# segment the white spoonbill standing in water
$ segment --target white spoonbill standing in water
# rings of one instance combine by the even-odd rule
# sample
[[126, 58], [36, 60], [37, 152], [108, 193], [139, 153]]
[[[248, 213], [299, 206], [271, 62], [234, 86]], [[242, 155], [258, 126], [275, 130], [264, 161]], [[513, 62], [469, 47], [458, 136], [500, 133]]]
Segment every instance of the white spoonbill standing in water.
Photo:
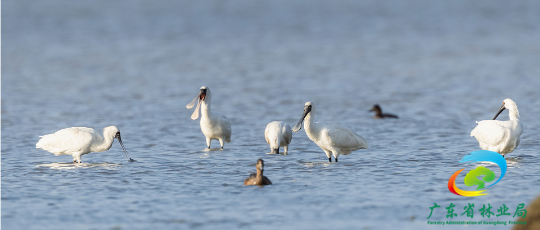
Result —
[[210, 108], [211, 102], [211, 96], [210, 89], [203, 85], [200, 89], [199, 95], [190, 103], [186, 107], [189, 109], [193, 108], [197, 102], [197, 106], [190, 119], [196, 120], [199, 116], [199, 107], [201, 107], [201, 112], [202, 114], [200, 122], [201, 129], [206, 138], [206, 142], [209, 149], [210, 148], [211, 140], [215, 139], [219, 140], [222, 150], [225, 142], [230, 142], [231, 134], [231, 126], [229, 120], [224, 116], [216, 113], [212, 113]]
[[302, 123], [305, 119], [304, 127], [307, 135], [313, 141], [325, 152], [325, 153], [331, 163], [331, 155], [335, 157], [335, 162], [338, 162], [338, 157], [340, 154], [347, 155], [359, 149], [368, 149], [368, 141], [355, 133], [350, 129], [337, 123], [329, 122], [314, 122], [315, 108], [312, 102], [305, 103], [304, 111], [301, 118], [292, 131], [297, 132], [301, 129]]
[[82, 163], [81, 159], [82, 155], [92, 152], [102, 152], [110, 149], [115, 138], [118, 140], [129, 162], [133, 161], [132, 160], [125, 149], [121, 139], [120, 132], [116, 126], [110, 126], [103, 129], [103, 137], [92, 128], [80, 127], [73, 127], [60, 130], [52, 134], [42, 136], [38, 143], [36, 144], [36, 148], [40, 148], [50, 152], [56, 155], [73, 155], [73, 162]]
[[266, 142], [270, 145], [271, 151], [270, 153], [275, 154], [279, 154], [279, 148], [284, 146], [284, 154], [287, 155], [288, 151], [288, 146], [292, 139], [292, 131], [290, 125], [282, 121], [273, 121], [266, 126], [265, 132], [265, 136]]
[[[492, 120], [485, 120], [477, 122], [478, 124], [471, 132], [471, 137], [475, 137], [479, 143], [480, 147], [484, 150], [487, 150], [497, 152], [504, 156], [509, 153], [510, 153], [516, 149], [520, 142], [520, 136], [523, 131], [523, 126], [519, 121], [519, 112], [516, 103], [510, 98], [504, 100], [498, 112]], [[504, 121], [495, 120], [501, 112], [507, 108], [509, 111], [509, 116], [510, 120]]]

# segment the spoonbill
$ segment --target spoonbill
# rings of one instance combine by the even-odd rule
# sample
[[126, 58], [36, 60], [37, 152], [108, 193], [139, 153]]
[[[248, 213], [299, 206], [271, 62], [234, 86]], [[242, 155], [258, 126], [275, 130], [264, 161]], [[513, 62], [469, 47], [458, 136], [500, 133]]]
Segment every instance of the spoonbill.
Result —
[[284, 146], [284, 154], [287, 155], [288, 150], [288, 146], [292, 139], [292, 131], [290, 125], [282, 121], [273, 121], [266, 126], [265, 133], [265, 137], [266, 141], [270, 146], [272, 154], [279, 154], [279, 148]]
[[257, 161], [256, 168], [257, 169], [256, 173], [252, 173], [244, 182], [244, 185], [257, 185], [262, 186], [267, 185], [271, 185], [272, 183], [267, 177], [263, 175], [264, 167], [264, 163], [262, 159], [258, 159]]
[[373, 117], [376, 119], [387, 118], [398, 118], [398, 116], [391, 114], [386, 114], [382, 113], [382, 111], [381, 107], [377, 104], [375, 104], [370, 111], [373, 111], [377, 114]]
[[[504, 156], [509, 153], [510, 153], [516, 149], [520, 142], [520, 136], [523, 131], [523, 126], [519, 121], [519, 112], [516, 103], [507, 97], [503, 102], [498, 112], [492, 120], [485, 120], [477, 122], [478, 124], [471, 132], [471, 137], [475, 137], [479, 143], [480, 147], [484, 150], [487, 150], [497, 152]], [[501, 112], [507, 108], [509, 111], [509, 116], [510, 120], [504, 121], [495, 120]]]
[[225, 142], [230, 142], [231, 134], [231, 126], [229, 120], [224, 116], [216, 113], [212, 113], [210, 108], [211, 102], [211, 93], [209, 88], [205, 86], [202, 86], [198, 95], [193, 101], [186, 105], [187, 109], [192, 109], [196, 103], [197, 106], [190, 119], [196, 120], [199, 116], [199, 109], [201, 106], [201, 112], [202, 114], [200, 122], [201, 129], [206, 138], [206, 142], [209, 149], [212, 141], [211, 140], [215, 139], [219, 140], [222, 150]]
[[119, 129], [114, 126], [110, 126], [103, 129], [103, 137], [92, 128], [80, 127], [73, 127], [60, 130], [52, 134], [42, 136], [38, 143], [36, 144], [36, 148], [40, 148], [50, 152], [56, 155], [73, 155], [73, 163], [81, 163], [81, 159], [82, 155], [92, 152], [102, 152], [110, 149], [115, 138], [118, 140], [129, 162], [132, 161], [124, 147], [123, 143], [122, 143]]
[[368, 149], [368, 141], [355, 133], [350, 129], [337, 123], [329, 122], [314, 122], [315, 111], [315, 107], [312, 102], [305, 102], [304, 111], [299, 121], [292, 130], [297, 133], [301, 128], [302, 124], [305, 118], [304, 126], [307, 136], [313, 141], [325, 152], [325, 153], [331, 163], [331, 155], [335, 157], [335, 162], [338, 162], [338, 157], [340, 154], [347, 155], [359, 149]]

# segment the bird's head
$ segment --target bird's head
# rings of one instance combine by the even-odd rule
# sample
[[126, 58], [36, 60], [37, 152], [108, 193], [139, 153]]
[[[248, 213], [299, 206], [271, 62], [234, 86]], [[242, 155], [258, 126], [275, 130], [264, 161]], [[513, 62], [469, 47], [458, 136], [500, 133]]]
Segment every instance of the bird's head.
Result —
[[121, 139], [121, 137], [120, 132], [118, 128], [114, 126], [109, 126], [104, 129], [104, 135], [109, 135], [116, 139], [118, 139], [119, 142], [128, 160], [128, 162], [131, 162], [132, 160], [129, 156], [129, 155], [125, 148]]
[[264, 170], [264, 163], [262, 159], [258, 159], [257, 162], [256, 166], [257, 168], [258, 169], [262, 171]]
[[294, 126], [292, 130], [295, 132], [298, 132], [301, 128], [303, 122], [306, 116], [311, 113], [314, 113], [315, 109], [312, 102], [308, 101], [307, 103], [306, 101], [304, 108], [303, 113], [300, 119], [296, 125]]

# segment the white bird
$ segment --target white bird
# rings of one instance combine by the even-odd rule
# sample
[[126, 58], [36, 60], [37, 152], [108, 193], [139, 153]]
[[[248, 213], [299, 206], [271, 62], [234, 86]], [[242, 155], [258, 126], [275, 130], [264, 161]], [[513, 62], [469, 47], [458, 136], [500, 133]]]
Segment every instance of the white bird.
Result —
[[312, 102], [307, 102], [305, 105], [302, 117], [292, 130], [297, 133], [301, 129], [302, 123], [305, 119], [304, 127], [307, 135], [313, 141], [325, 152], [325, 153], [331, 163], [331, 155], [335, 157], [335, 162], [338, 162], [338, 157], [340, 154], [347, 155], [359, 149], [368, 149], [368, 141], [355, 133], [350, 129], [337, 123], [329, 122], [314, 122], [315, 108]]
[[[509, 98], [504, 100], [498, 112], [492, 120], [485, 120], [477, 122], [478, 124], [471, 132], [471, 137], [475, 137], [479, 143], [480, 147], [484, 150], [487, 150], [497, 152], [503, 155], [503, 157], [516, 149], [520, 142], [520, 136], [523, 131], [523, 126], [519, 121], [519, 112], [516, 103]], [[509, 109], [509, 116], [510, 120], [504, 121], [495, 120], [497, 117], [504, 109]]]
[[222, 150], [225, 142], [230, 142], [231, 134], [231, 126], [229, 120], [224, 116], [216, 113], [212, 113], [210, 108], [211, 102], [211, 96], [210, 89], [203, 85], [200, 89], [199, 95], [190, 103], [186, 106], [188, 110], [189, 109], [193, 108], [197, 102], [197, 106], [190, 119], [196, 120], [199, 116], [199, 107], [201, 107], [201, 112], [202, 114], [200, 122], [201, 129], [206, 138], [206, 142], [209, 149], [210, 148], [211, 140], [215, 139], [219, 140]]
[[118, 140], [129, 162], [133, 161], [132, 160], [125, 149], [121, 139], [120, 132], [116, 126], [110, 126], [103, 129], [103, 137], [92, 128], [80, 127], [73, 127], [60, 130], [52, 134], [42, 136], [38, 143], [36, 144], [36, 148], [40, 148], [50, 152], [56, 155], [73, 155], [73, 162], [81, 163], [81, 159], [82, 155], [92, 152], [102, 152], [110, 149], [115, 138]]
[[265, 136], [266, 142], [270, 145], [271, 153], [275, 154], [279, 154], [279, 148], [284, 146], [284, 154], [287, 155], [288, 151], [288, 146], [292, 139], [292, 131], [290, 125], [282, 121], [273, 121], [266, 126], [265, 132]]

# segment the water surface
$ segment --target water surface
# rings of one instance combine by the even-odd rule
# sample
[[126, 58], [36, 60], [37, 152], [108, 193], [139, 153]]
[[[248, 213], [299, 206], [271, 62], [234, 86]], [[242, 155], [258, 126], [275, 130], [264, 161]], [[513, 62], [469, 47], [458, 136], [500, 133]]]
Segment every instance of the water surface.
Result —
[[[467, 204], [499, 206], [506, 204], [512, 213], [518, 203], [528, 203], [540, 193], [539, 165], [540, 99], [540, 3], [533, 1], [464, 1], [436, 2], [423, 0], [409, 1], [133, 1], [2, 1], [2, 229], [378, 229], [437, 229], [425, 223], [433, 202], [441, 206], [429, 220], [447, 220], [445, 207], [452, 203], [456, 205], [457, 220], [515, 220], [511, 218], [482, 218], [477, 210], [473, 219], [460, 215]], [[480, 149], [476, 140], [468, 135], [478, 120], [491, 119], [505, 98], [512, 98], [518, 105], [524, 130], [519, 147], [507, 156], [508, 170], [504, 178], [483, 197], [459, 197], [449, 192], [445, 185], [452, 173], [464, 167], [459, 161], [466, 153]], [[293, 125], [298, 121], [306, 101], [312, 101], [317, 109], [316, 120], [335, 121], [348, 126], [369, 141], [371, 147], [339, 158], [340, 163], [328, 163], [324, 152], [307, 137], [304, 130], [294, 133], [288, 156], [266, 154], [270, 150], [264, 139], [264, 128], [270, 121], [281, 120]], [[99, 130], [112, 124], [120, 128], [125, 147], [136, 162], [128, 163], [117, 142], [108, 152], [84, 154], [82, 165], [73, 165], [71, 156], [57, 156], [34, 147], [40, 136], [71, 126], [91, 127]], [[224, 150], [205, 151], [205, 141], [198, 122], [190, 119], [192, 111], [184, 108], [197, 94], [202, 84], [212, 89], [212, 110], [227, 115], [232, 125], [232, 142], [226, 144]], [[258, 158], [265, 160], [265, 173], [273, 182], [272, 187], [243, 187], [243, 180], [253, 171]], [[377, 102], [385, 111], [399, 115], [396, 120], [374, 120], [368, 111]], [[454, 229], [469, 229], [473, 226], [445, 226]], [[474, 226], [474, 229], [495, 229], [490, 226]], [[498, 119], [509, 119], [506, 111]]]

